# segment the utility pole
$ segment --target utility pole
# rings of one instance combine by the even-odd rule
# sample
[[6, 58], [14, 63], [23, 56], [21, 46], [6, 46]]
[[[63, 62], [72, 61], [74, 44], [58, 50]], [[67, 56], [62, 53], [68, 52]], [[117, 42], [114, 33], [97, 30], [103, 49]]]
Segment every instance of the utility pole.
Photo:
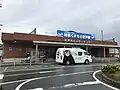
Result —
[[[2, 3], [0, 3], [0, 8], [2, 8]], [[0, 24], [0, 27], [4, 25], [2, 24]], [[1, 31], [1, 27], [0, 29]]]
[[[2, 25], [4, 24], [0, 24], [0, 27], [4, 26]], [[1, 27], [0, 29], [1, 31]]]
[[104, 33], [102, 29], [101, 31], [101, 36], [102, 42], [104, 39]]
[[0, 3], [0, 8], [2, 8], [2, 3]]

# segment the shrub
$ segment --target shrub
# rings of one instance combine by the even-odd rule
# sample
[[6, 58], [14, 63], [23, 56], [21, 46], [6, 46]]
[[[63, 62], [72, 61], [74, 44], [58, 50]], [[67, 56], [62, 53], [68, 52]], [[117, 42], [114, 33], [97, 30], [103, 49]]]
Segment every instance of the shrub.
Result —
[[107, 73], [114, 73], [119, 70], [115, 65], [107, 65], [102, 67], [102, 72]]

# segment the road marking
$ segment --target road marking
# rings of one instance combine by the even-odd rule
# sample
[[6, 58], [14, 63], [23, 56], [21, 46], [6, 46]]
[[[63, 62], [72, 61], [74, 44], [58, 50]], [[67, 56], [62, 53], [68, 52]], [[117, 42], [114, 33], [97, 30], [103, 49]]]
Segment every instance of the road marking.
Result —
[[100, 83], [105, 86], [115, 90], [120, 90], [120, 89], [117, 88], [109, 85], [103, 82], [98, 79], [97, 79], [95, 75], [97, 75], [95, 74], [101, 71], [102, 70], [97, 70], [99, 71], [95, 71], [93, 74], [93, 78]]
[[82, 85], [90, 85], [97, 84], [101, 84], [97, 81], [93, 81], [89, 82], [77, 83], [75, 84]]
[[[20, 80], [8, 82], [0, 83], [3, 85], [15, 83], [22, 82], [29, 80], [30, 79], [22, 79], [24, 80]], [[89, 72], [91, 73], [95, 71], [91, 71]], [[90, 73], [88, 72], [85, 73]], [[81, 74], [82, 74], [82, 73], [81, 72]], [[83, 74], [84, 74], [84, 73], [83, 72]], [[48, 77], [49, 77], [49, 76], [48, 75]], [[41, 76], [41, 78], [42, 78], [42, 77]]]
[[36, 88], [34, 89], [28, 89], [31, 90], [45, 90], [42, 88]]
[[65, 88], [70, 87], [78, 86], [75, 84], [66, 84], [66, 85], [58, 87], [53, 87], [56, 88], [60, 88], [67, 87]]
[[7, 66], [4, 70], [4, 73], [8, 68]]
[[[100, 84], [99, 82], [95, 81], [91, 81], [89, 82], [77, 83], [70, 84], [66, 84], [61, 86], [55, 87], [51, 87], [47, 89], [53, 89], [64, 88], [75, 87], [80, 86], [87, 85]], [[28, 89], [31, 90], [45, 90], [42, 88], [36, 88], [34, 89]]]
[[79, 72], [75, 73], [63, 74], [51, 76], [42, 77], [29, 79], [17, 86], [15, 90], [20, 90], [21, 87], [27, 83], [28, 83], [35, 80], [48, 78], [56, 77], [69, 76], [79, 74], [91, 73], [95, 71], [87, 71], [85, 72]]
[[27, 80], [29, 79], [25, 79], [23, 80], [12, 81], [10, 82], [0, 83], [3, 85], [15, 83], [22, 82]]
[[0, 80], [2, 80], [4, 76], [4, 74], [0, 74]]
[[61, 70], [56, 70], [52, 71], [43, 71], [38, 73], [43, 73], [41, 74], [45, 73], [49, 73], [52, 72], [63, 71]]
[[74, 87], [87, 85], [90, 85], [101, 84], [97, 81], [91, 81], [89, 82], [78, 83], [66, 84], [62, 86], [55, 87], [51, 87], [48, 89], [54, 89], [63, 88], [67, 88], [71, 87], [69, 88]]

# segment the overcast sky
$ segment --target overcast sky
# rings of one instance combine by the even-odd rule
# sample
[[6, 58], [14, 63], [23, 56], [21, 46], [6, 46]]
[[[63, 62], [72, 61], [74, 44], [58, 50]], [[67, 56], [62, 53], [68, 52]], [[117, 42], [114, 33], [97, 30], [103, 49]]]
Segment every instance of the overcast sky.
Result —
[[0, 1], [3, 5], [3, 8], [0, 9], [0, 23], [4, 24], [3, 25], [1, 32], [24, 32], [28, 33], [32, 31], [36, 26], [37, 30], [37, 33], [40, 34], [44, 34], [46, 33], [56, 35], [56, 31], [57, 29], [68, 30], [73, 30], [77, 32], [79, 32], [95, 34], [96, 38], [97, 39], [101, 39], [100, 31], [103, 30], [104, 30], [104, 37], [105, 39], [109, 39], [114, 37], [120, 42], [119, 38], [120, 38], [120, 12], [120, 0], [0, 0]]

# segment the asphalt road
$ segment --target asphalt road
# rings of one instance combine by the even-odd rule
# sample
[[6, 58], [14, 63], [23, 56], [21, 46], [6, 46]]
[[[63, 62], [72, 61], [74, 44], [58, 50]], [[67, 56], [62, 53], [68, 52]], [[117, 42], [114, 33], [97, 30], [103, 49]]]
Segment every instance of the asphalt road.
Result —
[[38, 76], [37, 78], [29, 79], [25, 81], [19, 82], [10, 83], [2, 85], [2, 90], [114, 90], [110, 88], [103, 85], [98, 82], [99, 81], [94, 80], [93, 75], [94, 72], [100, 69], [100, 66], [84, 65], [75, 65], [77, 66], [72, 66], [68, 67], [66, 66], [63, 68], [61, 68], [53, 70], [39, 72]]

